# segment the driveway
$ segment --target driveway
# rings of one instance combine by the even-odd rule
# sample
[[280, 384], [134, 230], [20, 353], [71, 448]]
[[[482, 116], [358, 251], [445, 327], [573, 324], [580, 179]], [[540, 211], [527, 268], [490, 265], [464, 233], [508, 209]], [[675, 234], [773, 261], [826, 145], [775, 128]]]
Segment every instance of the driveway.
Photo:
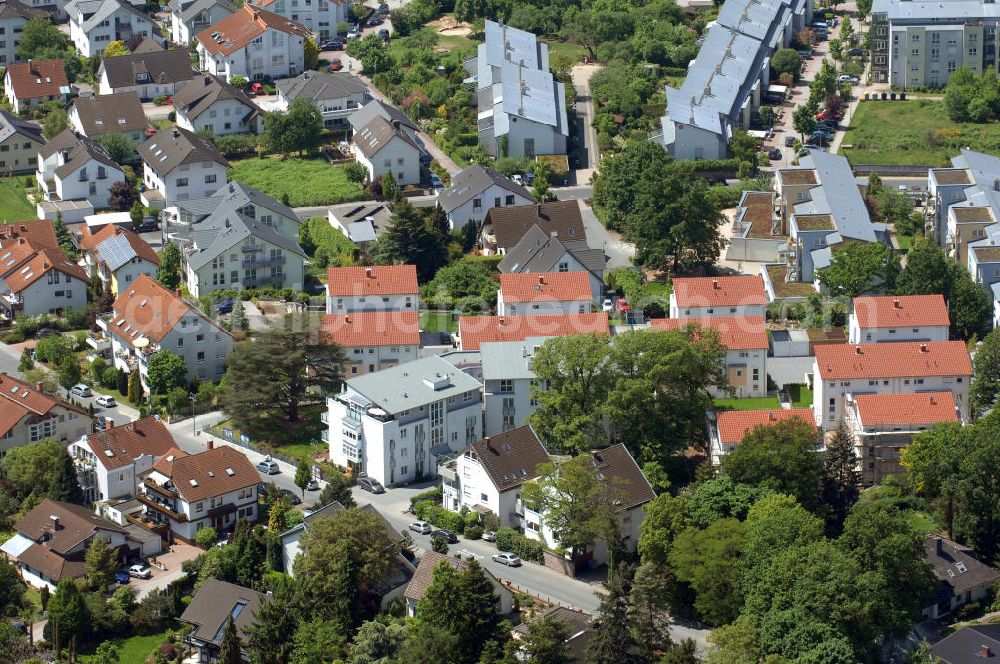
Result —
[[181, 563], [195, 558], [204, 551], [198, 547], [182, 543], [175, 543], [164, 553], [150, 560], [152, 575], [149, 579], [132, 579], [130, 584], [136, 592], [137, 599], [141, 599], [155, 589], [163, 590], [172, 582], [184, 576]]
[[622, 240], [619, 234], [606, 228], [597, 217], [592, 209], [581, 200], [580, 207], [589, 246], [593, 248], [603, 248], [604, 253], [607, 258], [606, 269], [631, 266], [635, 255], [635, 246]]
[[602, 66], [598, 64], [578, 64], [571, 69], [571, 78], [577, 94], [576, 103], [576, 112], [578, 120], [578, 129], [577, 138], [579, 147], [577, 153], [579, 160], [578, 168], [573, 173], [572, 181], [577, 184], [585, 184], [590, 182], [591, 175], [597, 169], [600, 157], [597, 140], [597, 133], [593, 126], [594, 114], [593, 103], [589, 89], [589, 80]]

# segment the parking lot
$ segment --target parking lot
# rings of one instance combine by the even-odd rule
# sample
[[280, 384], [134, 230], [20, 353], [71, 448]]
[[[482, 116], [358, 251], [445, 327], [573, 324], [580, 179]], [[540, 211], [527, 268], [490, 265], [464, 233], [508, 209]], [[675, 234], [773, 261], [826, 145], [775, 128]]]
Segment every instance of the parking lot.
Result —
[[155, 589], [165, 589], [170, 583], [183, 576], [182, 563], [195, 558], [203, 551], [196, 546], [182, 543], [175, 543], [164, 553], [149, 560], [152, 576], [148, 579], [131, 578], [129, 585], [136, 591], [138, 599]]

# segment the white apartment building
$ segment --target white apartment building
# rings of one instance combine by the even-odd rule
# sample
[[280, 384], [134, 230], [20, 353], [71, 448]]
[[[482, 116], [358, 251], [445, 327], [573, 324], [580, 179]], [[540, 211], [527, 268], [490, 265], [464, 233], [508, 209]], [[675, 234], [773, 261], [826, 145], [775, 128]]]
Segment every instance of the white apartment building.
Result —
[[38, 149], [46, 142], [38, 125], [20, 120], [7, 111], [0, 111], [0, 168], [3, 172], [15, 174], [26, 173], [34, 173], [37, 168]]
[[670, 318], [692, 319], [705, 319], [717, 316], [764, 316], [768, 300], [762, 277], [754, 275], [741, 275], [720, 277], [678, 278], [673, 281], [673, 289], [670, 296], [669, 314]]
[[416, 360], [420, 350], [419, 314], [415, 311], [371, 311], [346, 314], [329, 314], [325, 315], [320, 329], [324, 342], [336, 344], [342, 348], [346, 357], [344, 368], [345, 375], [358, 375], [370, 373]]
[[257, 521], [257, 485], [261, 480], [261, 476], [244, 454], [231, 447], [224, 445], [193, 455], [189, 455], [175, 448], [159, 459], [140, 485], [141, 491], [137, 497], [144, 507], [145, 515], [150, 521], [169, 528], [169, 539], [193, 543], [197, 531], [203, 527], [211, 527], [220, 535], [231, 532], [239, 520]]
[[[358, 77], [346, 72], [326, 72], [304, 71], [299, 76], [275, 81], [278, 97], [276, 107], [286, 111], [295, 99], [306, 99], [321, 111], [325, 129], [350, 131], [349, 117], [371, 98], [367, 87]], [[316, 0], [323, 3], [327, 0]]]
[[54, 439], [66, 442], [77, 439], [92, 430], [92, 419], [86, 411], [43, 392], [36, 386], [32, 386], [4, 372], [0, 372], [0, 410], [5, 415], [0, 422], [0, 456], [15, 447]]
[[465, 351], [478, 351], [485, 342], [523, 342], [532, 337], [553, 337], [577, 334], [610, 335], [608, 315], [605, 311], [579, 314], [545, 314], [506, 316], [463, 316], [459, 318], [459, 336], [461, 349]]
[[951, 159], [952, 167], [928, 169], [928, 196], [927, 210], [932, 232], [948, 255], [963, 265], [967, 265], [969, 244], [987, 238], [987, 229], [1000, 221], [1000, 157], [962, 148], [959, 155]]
[[232, 350], [233, 337], [217, 323], [183, 300], [178, 294], [168, 291], [148, 275], [140, 275], [129, 288], [124, 289], [116, 299], [111, 316], [98, 318], [98, 325], [111, 340], [111, 347], [115, 366], [127, 372], [138, 367], [144, 388], [148, 391], [147, 371], [149, 357], [162, 350], [168, 350], [184, 360], [189, 379], [196, 377], [203, 381], [218, 381], [225, 372], [226, 358]]
[[528, 205], [536, 201], [529, 190], [491, 168], [476, 164], [471, 164], [451, 176], [450, 187], [437, 192], [437, 203], [445, 211], [452, 229], [463, 228], [471, 222], [481, 226], [489, 210], [496, 207]]
[[849, 343], [874, 343], [904, 341], [915, 342], [930, 342], [949, 341], [950, 320], [947, 308], [942, 295], [931, 295], [864, 297], [854, 298], [852, 311], [849, 317]]
[[813, 410], [816, 422], [825, 430], [835, 429], [844, 419], [847, 397], [865, 394], [905, 394], [950, 391], [963, 420], [968, 417], [968, 393], [973, 371], [965, 343], [961, 341], [914, 343], [910, 342], [862, 344], [833, 344], [816, 346], [812, 377], [813, 397]]
[[485, 436], [495, 436], [522, 426], [537, 407], [530, 393], [535, 382], [531, 364], [536, 351], [549, 337], [530, 337], [522, 341], [488, 342], [479, 345], [484, 395], [485, 423]]
[[[709, 416], [710, 457], [714, 466], [722, 465], [722, 460], [725, 455], [734, 451], [748, 433], [759, 427], [769, 427], [796, 417], [809, 424], [815, 423], [812, 409], [780, 409], [720, 411]], [[817, 432], [817, 443], [820, 436]]]
[[111, 186], [117, 182], [125, 182], [124, 172], [120, 166], [112, 160], [96, 141], [75, 134], [67, 129], [39, 147], [36, 178], [40, 189], [47, 201], [87, 200], [95, 209], [107, 209]]
[[140, 196], [146, 206], [160, 209], [174, 205], [177, 201], [210, 197], [227, 181], [228, 162], [211, 141], [189, 130], [175, 126], [169, 129], [162, 129], [139, 147], [138, 152], [143, 161], [143, 181], [145, 189]]
[[172, 436], [164, 423], [156, 417], [150, 416], [120, 426], [84, 435], [69, 445], [68, 451], [73, 460], [86, 504], [112, 499], [136, 497], [140, 478], [151, 470], [157, 460], [168, 453], [175, 444]]
[[767, 396], [767, 356], [770, 345], [764, 318], [760, 316], [734, 316], [728, 317], [715, 316], [702, 319], [678, 318], [655, 319], [650, 322], [653, 330], [676, 330], [692, 324], [715, 330], [719, 336], [720, 343], [727, 348], [724, 366], [728, 382], [728, 386], [713, 386], [712, 394], [719, 398], [729, 396], [728, 388], [732, 388], [734, 396], [741, 398], [755, 398]]
[[122, 0], [70, 0], [66, 6], [70, 28], [70, 38], [80, 55], [86, 57], [101, 54], [111, 41], [122, 41], [127, 42], [135, 36], [148, 37], [156, 35], [156, 31], [151, 18], [129, 2]]
[[503, 316], [549, 314], [576, 314], [591, 313], [594, 308], [590, 283], [586, 272], [546, 272], [548, 273], [501, 274], [497, 300], [497, 314]]
[[199, 32], [196, 37], [201, 70], [220, 77], [228, 82], [234, 77], [239, 76], [254, 81], [269, 77], [273, 79], [294, 76], [304, 70], [304, 40], [310, 37], [310, 30], [300, 23], [292, 21], [272, 12], [245, 3], [240, 9]]
[[524, 483], [537, 477], [541, 465], [550, 462], [549, 455], [530, 426], [522, 426], [470, 444], [453, 460], [439, 467], [438, 471], [442, 478], [443, 507], [458, 513], [463, 507], [473, 511], [487, 510], [498, 517], [502, 527], [522, 528], [524, 508], [520, 499], [520, 489]]
[[388, 486], [430, 478], [437, 474], [437, 458], [454, 454], [482, 437], [481, 384], [439, 356], [430, 356], [415, 361], [372, 373], [347, 379], [341, 392], [328, 398], [327, 435], [330, 461], [338, 466], [351, 468], [353, 476], [368, 476]]
[[352, 3], [347, 0], [258, 0], [254, 4], [293, 21], [303, 24], [312, 32], [317, 35], [317, 44], [337, 34], [337, 23], [352, 20], [351, 11]]
[[37, 8], [32, 5], [16, 0], [5, 0], [0, 6], [0, 66], [5, 66], [18, 61], [16, 52], [20, 42], [19, 37], [25, 24], [32, 18], [47, 16], [47, 12]]
[[171, 41], [187, 47], [193, 40], [195, 35], [211, 25], [236, 12], [237, 8], [226, 0], [171, 0], [168, 4], [171, 14], [170, 26], [171, 30]]
[[419, 311], [419, 287], [417, 281], [415, 265], [395, 265], [397, 266], [328, 267], [326, 293], [327, 300], [326, 309], [327, 314], [352, 313], [366, 311]]
[[204, 74], [186, 83], [174, 97], [174, 104], [177, 126], [196, 133], [207, 131], [215, 135], [223, 135], [255, 133], [262, 127], [262, 110], [242, 91], [229, 84], [225, 80], [210, 74]]
[[15, 114], [21, 114], [29, 108], [54, 99], [65, 104], [73, 90], [68, 81], [62, 60], [58, 59], [30, 60], [24, 63], [9, 64], [4, 74], [4, 92]]

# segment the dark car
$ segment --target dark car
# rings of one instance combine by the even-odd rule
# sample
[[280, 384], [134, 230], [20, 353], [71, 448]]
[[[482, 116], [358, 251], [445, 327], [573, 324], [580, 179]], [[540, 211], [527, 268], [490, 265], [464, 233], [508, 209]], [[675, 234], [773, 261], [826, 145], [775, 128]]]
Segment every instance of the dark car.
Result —
[[159, 224], [155, 218], [147, 218], [143, 220], [138, 229], [138, 233], [144, 233], [153, 232], [159, 230]]
[[46, 337], [61, 334], [58, 330], [52, 328], [46, 327], [41, 327], [36, 333], [36, 339], [41, 339]]
[[784, 145], [787, 147], [791, 147], [794, 145], [796, 138], [792, 135], [786, 135], [784, 141]]
[[379, 25], [383, 22], [383, 18], [379, 12], [374, 12], [367, 21], [367, 26], [372, 27]]
[[216, 305], [216, 310], [218, 314], [227, 314], [233, 312], [234, 303], [234, 299], [227, 299], [220, 302]]
[[376, 480], [368, 477], [364, 477], [359, 480], [359, 485], [362, 490], [368, 491], [377, 494], [385, 493], [385, 488]]
[[778, 147], [773, 147], [767, 152], [769, 160], [776, 160], [781, 159], [782, 155], [781, 151]]
[[388, 4], [383, 2], [384, 3], [381, 3], [378, 9], [378, 12], [382, 14], [387, 14], [390, 12], [390, 8]]
[[338, 36], [339, 37], [334, 37], [320, 43], [318, 48], [322, 51], [330, 51], [343, 50], [345, 42], [343, 38]]
[[445, 542], [450, 544], [459, 542], [454, 533], [450, 531], [446, 530], [438, 530], [431, 533], [431, 539], [439, 539]]
[[131, 577], [128, 571], [124, 570], [120, 570], [115, 573], [115, 582], [121, 585], [129, 584]]
[[300, 498], [298, 494], [288, 489], [281, 489], [281, 494], [288, 498], [292, 505], [298, 505], [302, 503], [302, 499]]
[[820, 137], [826, 141], [832, 141], [834, 137], [833, 134], [830, 133], [821, 129], [816, 129], [810, 137]]
[[388, 29], [384, 28], [378, 29], [378, 36], [382, 41], [386, 42], [389, 40], [390, 36]]
[[854, 47], [856, 48], [851, 48], [847, 50], [847, 54], [850, 56], [862, 57], [866, 55], [868, 51], [864, 50], [866, 49]]

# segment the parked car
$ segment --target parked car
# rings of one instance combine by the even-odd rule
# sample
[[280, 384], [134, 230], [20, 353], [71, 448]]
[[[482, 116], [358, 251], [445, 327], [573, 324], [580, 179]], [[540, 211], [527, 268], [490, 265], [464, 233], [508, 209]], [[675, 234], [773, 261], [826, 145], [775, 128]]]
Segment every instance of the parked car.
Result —
[[337, 58], [332, 58], [329, 65], [331, 72], [335, 72], [343, 70], [343, 65], [341, 59]]
[[381, 3], [378, 9], [378, 12], [384, 15], [384, 14], [388, 14], [390, 12], [390, 8], [388, 4], [383, 2], [384, 3]]
[[830, 133], [821, 129], [817, 129], [812, 133], [811, 137], [819, 137], [828, 142], [833, 140], [834, 136]]
[[621, 312], [625, 312], [630, 311], [630, 306], [626, 298], [622, 297], [615, 302], [615, 309]]
[[98, 396], [95, 402], [98, 406], [105, 408], [113, 408], [117, 406], [117, 403], [114, 397], [106, 395]]
[[388, 42], [390, 38], [389, 30], [385, 28], [378, 29], [378, 37], [384, 42]]
[[521, 566], [522, 563], [520, 558], [513, 553], [505, 552], [501, 552], [492, 556], [493, 561], [503, 564], [509, 567], [516, 567]]
[[267, 475], [280, 474], [280, 469], [275, 461], [268, 455], [264, 460], [260, 461], [256, 466], [257, 470]]
[[449, 544], [453, 543], [457, 543], [458, 540], [455, 534], [448, 530], [443, 530], [438, 530], [431, 533], [431, 539], [439, 539], [444, 541]]
[[839, 83], [845, 83], [856, 84], [861, 80], [857, 77], [852, 75], [847, 75], [846, 74], [838, 76], [837, 81]]
[[773, 147], [767, 152], [769, 160], [777, 160], [781, 159], [782, 155], [781, 150], [777, 147]]
[[438, 175], [432, 173], [430, 176], [430, 181], [432, 188], [436, 189], [443, 187], [443, 183], [441, 179]]
[[409, 524], [409, 529], [416, 532], [420, 534], [428, 534], [432, 532], [432, 526], [428, 522], [424, 521], [417, 521]]
[[381, 24], [383, 21], [381, 14], [378, 12], [373, 12], [371, 16], [368, 19], [366, 23], [368, 27], [373, 27]]
[[343, 37], [337, 36], [326, 40], [319, 44], [318, 48], [322, 51], [335, 51], [343, 49], [345, 41]]
[[838, 120], [842, 118], [842, 114], [832, 114], [827, 110], [823, 110], [815, 115], [815, 120], [824, 120], [831, 119]]
[[142, 564], [133, 564], [128, 571], [129, 575], [136, 578], [147, 579], [151, 577], [151, 569], [148, 565]]
[[58, 330], [51, 328], [47, 327], [43, 327], [38, 329], [35, 335], [36, 339], [41, 339], [46, 337], [61, 334]]
[[792, 135], [786, 135], [784, 139], [784, 143], [785, 147], [791, 147], [794, 145], [796, 138]]
[[298, 505], [302, 503], [302, 500], [297, 493], [292, 491], [288, 489], [282, 489], [281, 492], [283, 496], [287, 497], [292, 505]]
[[374, 494], [380, 494], [385, 493], [385, 488], [376, 480], [372, 478], [364, 477], [359, 479], [359, 485], [362, 490], [368, 491]]
[[120, 570], [115, 573], [115, 581], [117, 584], [124, 585], [129, 583], [131, 578], [129, 572], [125, 570]]
[[805, 144], [811, 148], [818, 147], [822, 147], [826, 146], [829, 142], [821, 136], [813, 135], [806, 140]]
[[858, 57], [862, 57], [866, 55], [867, 51], [863, 48], [854, 47], [847, 50], [847, 55], [852, 56]]
[[361, 30], [360, 26], [356, 25], [350, 25], [347, 36], [348, 39], [358, 38], [360, 36]]
[[495, 531], [485, 531], [482, 535], [482, 539], [491, 542], [495, 542], [497, 535]]
[[811, 50], [801, 50], [797, 51], [801, 58], [805, 60], [810, 60], [814, 57]]
[[216, 306], [216, 310], [218, 314], [227, 314], [232, 312], [235, 303], [234, 299], [231, 298], [220, 301]]
[[159, 225], [155, 217], [148, 217], [143, 220], [138, 229], [138, 233], [144, 233], [153, 232], [159, 230]]
[[91, 388], [87, 385], [83, 384], [76, 384], [69, 390], [70, 394], [83, 398], [88, 398], [92, 396], [92, 392]]
[[604, 298], [602, 305], [602, 310], [605, 312], [611, 312], [613, 309], [613, 302], [611, 298]]
[[265, 90], [262, 83], [259, 82], [255, 82], [250, 85], [249, 90], [250, 96], [256, 96], [265, 94]]
[[307, 483], [306, 490], [310, 492], [319, 490], [320, 487], [318, 481], [315, 479], [309, 479], [311, 480]]

